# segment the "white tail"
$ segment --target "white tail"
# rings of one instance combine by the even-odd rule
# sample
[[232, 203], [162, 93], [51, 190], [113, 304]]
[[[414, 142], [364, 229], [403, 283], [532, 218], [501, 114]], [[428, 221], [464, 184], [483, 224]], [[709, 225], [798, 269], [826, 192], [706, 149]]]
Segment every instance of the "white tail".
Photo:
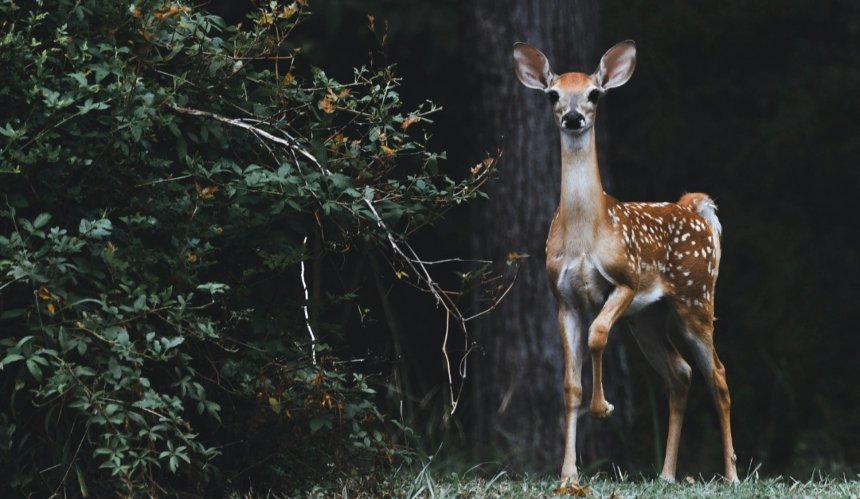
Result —
[[[582, 400], [581, 371], [586, 343], [592, 356], [594, 386], [589, 411], [593, 417], [608, 417], [614, 408], [605, 400], [602, 383], [602, 355], [611, 328], [622, 315], [635, 312], [659, 300], [666, 300], [681, 326], [682, 334], [710, 386], [719, 415], [724, 450], [725, 480], [737, 482], [730, 423], [730, 399], [724, 368], [717, 355], [713, 343], [714, 293], [721, 253], [720, 242], [721, 227], [712, 198], [700, 193], [687, 193], [676, 203], [622, 203], [603, 192], [598, 171], [594, 129], [598, 102], [608, 90], [625, 84], [634, 73], [637, 49], [632, 41], [624, 41], [607, 50], [594, 74], [573, 73], [555, 74], [543, 53], [522, 42], [514, 45], [514, 69], [522, 84], [546, 93], [561, 133], [561, 199], [547, 239], [547, 270], [551, 286], [558, 302], [560, 331], [565, 360], [564, 384], [566, 425], [565, 452], [562, 468], [562, 487], [578, 482], [575, 455], [576, 411]], [[663, 331], [636, 331], [635, 336], [650, 364], [657, 370], [668, 387], [670, 415], [665, 459], [661, 477], [674, 482], [678, 446], [692, 370]]]

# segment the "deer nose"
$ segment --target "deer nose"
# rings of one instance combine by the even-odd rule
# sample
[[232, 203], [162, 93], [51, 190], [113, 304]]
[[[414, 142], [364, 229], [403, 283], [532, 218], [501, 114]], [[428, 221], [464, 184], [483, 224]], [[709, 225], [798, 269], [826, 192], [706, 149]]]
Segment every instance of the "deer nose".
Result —
[[572, 111], [567, 113], [562, 117], [561, 122], [561, 126], [566, 129], [572, 130], [576, 130], [584, 127], [585, 123], [585, 119], [583, 115], [578, 112]]

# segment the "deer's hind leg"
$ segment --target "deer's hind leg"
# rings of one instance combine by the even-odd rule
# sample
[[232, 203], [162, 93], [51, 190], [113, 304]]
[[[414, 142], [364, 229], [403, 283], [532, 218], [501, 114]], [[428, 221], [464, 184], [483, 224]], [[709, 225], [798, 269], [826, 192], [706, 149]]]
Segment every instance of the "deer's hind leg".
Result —
[[669, 420], [663, 468], [660, 477], [667, 481], [674, 482], [675, 477], [680, 436], [686, 407], [688, 391], [691, 380], [692, 370], [671, 341], [665, 324], [666, 312], [665, 306], [654, 310], [643, 311], [633, 330], [633, 335], [651, 366], [657, 371], [667, 388], [669, 401]]
[[682, 326], [682, 335], [689, 346], [697, 366], [705, 378], [711, 391], [718, 414], [721, 429], [724, 457], [725, 480], [731, 483], [738, 483], [736, 467], [736, 457], [733, 446], [730, 417], [731, 399], [726, 379], [726, 371], [716, 352], [713, 339], [714, 325], [714, 319], [711, 307], [707, 304], [700, 306], [690, 306], [685, 303], [675, 301], [674, 307]]

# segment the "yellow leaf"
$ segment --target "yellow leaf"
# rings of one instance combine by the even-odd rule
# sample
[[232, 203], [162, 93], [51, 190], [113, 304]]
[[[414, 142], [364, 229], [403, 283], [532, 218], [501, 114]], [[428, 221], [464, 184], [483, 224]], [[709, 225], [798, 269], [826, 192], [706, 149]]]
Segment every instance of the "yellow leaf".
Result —
[[529, 257], [530, 255], [522, 253], [514, 252], [509, 252], [506, 259], [508, 264], [509, 264], [515, 261]]
[[408, 277], [409, 275], [407, 272], [403, 271], [396, 271], [395, 274], [398, 279], [402, 279]]
[[254, 22], [259, 25], [264, 26], [273, 24], [274, 20], [273, 16], [269, 12], [261, 11], [259, 16]]
[[296, 3], [294, 3], [288, 6], [284, 6], [282, 10], [279, 15], [279, 17], [284, 19], [288, 19], [294, 15], [295, 15], [298, 10]]
[[218, 190], [218, 186], [213, 186], [203, 187], [196, 183], [195, 184], [195, 190], [200, 198], [205, 199], [212, 199]]
[[47, 310], [50, 315], [54, 315], [55, 313], [55, 307], [53, 303], [48, 303], [47, 306]]
[[283, 78], [283, 83], [286, 85], [291, 85], [295, 80], [295, 76], [291, 73], [287, 73]]
[[203, 188], [201, 192], [201, 197], [205, 199], [209, 199], [213, 198], [215, 193], [219, 190], [217, 186], [209, 186], [204, 188]]
[[42, 286], [37, 290], [37, 294], [38, 298], [44, 301], [48, 301], [52, 299], [52, 295], [46, 287]]
[[281, 410], [281, 405], [278, 399], [274, 397], [269, 397], [268, 400], [270, 407], [276, 414], [280, 414]]
[[388, 156], [392, 155], [396, 153], [396, 150], [392, 148], [385, 145], [381, 145], [381, 149], [384, 154]]
[[159, 20], [163, 20], [174, 16], [180, 13], [185, 13], [190, 12], [190, 8], [185, 6], [181, 7], [177, 5], [173, 5], [169, 6], [166, 6], [156, 11], [153, 15]]

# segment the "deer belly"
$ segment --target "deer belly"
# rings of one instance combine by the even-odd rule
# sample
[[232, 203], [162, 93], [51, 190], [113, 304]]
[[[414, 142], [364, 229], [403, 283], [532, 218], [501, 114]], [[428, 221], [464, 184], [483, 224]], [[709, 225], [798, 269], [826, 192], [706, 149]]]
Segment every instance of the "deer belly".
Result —
[[565, 262], [561, 270], [556, 284], [559, 295], [565, 303], [578, 309], [597, 310], [603, 305], [611, 288], [611, 283], [604, 278], [593, 264], [586, 257], [579, 257]]

